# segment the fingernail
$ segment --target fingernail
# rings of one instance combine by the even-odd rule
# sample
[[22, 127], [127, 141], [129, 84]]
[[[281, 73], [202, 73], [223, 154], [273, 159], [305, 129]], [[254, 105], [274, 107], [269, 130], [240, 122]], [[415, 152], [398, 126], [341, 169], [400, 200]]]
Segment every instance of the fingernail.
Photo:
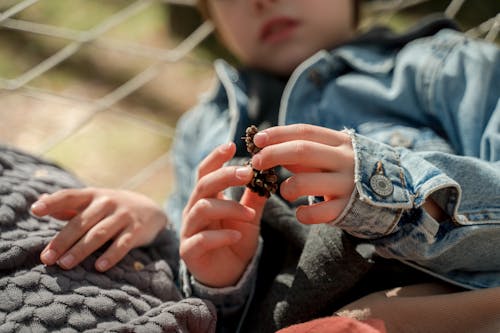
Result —
[[34, 211], [42, 211], [46, 209], [47, 207], [45, 203], [38, 201], [31, 205], [31, 210]]
[[240, 240], [242, 236], [241, 233], [235, 231], [231, 233], [231, 238], [235, 241], [236, 241]]
[[222, 151], [225, 152], [229, 150], [232, 146], [233, 143], [231, 142], [229, 142], [221, 146]]
[[249, 175], [251, 171], [252, 170], [248, 167], [241, 167], [236, 169], [236, 176], [237, 178], [242, 180], [248, 178]]
[[70, 268], [72, 265], [74, 261], [74, 256], [71, 254], [65, 254], [58, 262], [58, 264], [64, 268]]
[[254, 155], [251, 159], [252, 166], [257, 169], [259, 169], [260, 165], [260, 161], [261, 157], [257, 154], [258, 155]]
[[104, 271], [108, 268], [109, 264], [109, 261], [106, 259], [100, 259], [102, 260], [98, 260], [98, 262], [96, 264], [98, 270], [100, 271]]
[[247, 209], [245, 211], [245, 217], [249, 218], [250, 219], [254, 218], [255, 216], [255, 210], [247, 207]]
[[254, 138], [254, 142], [260, 144], [257, 146], [262, 146], [266, 144], [268, 140], [269, 137], [267, 133], [265, 132], [259, 132], [255, 134]]
[[54, 250], [50, 249], [48, 249], [41, 254], [41, 257], [44, 263], [51, 264], [55, 262], [57, 255], [57, 254]]

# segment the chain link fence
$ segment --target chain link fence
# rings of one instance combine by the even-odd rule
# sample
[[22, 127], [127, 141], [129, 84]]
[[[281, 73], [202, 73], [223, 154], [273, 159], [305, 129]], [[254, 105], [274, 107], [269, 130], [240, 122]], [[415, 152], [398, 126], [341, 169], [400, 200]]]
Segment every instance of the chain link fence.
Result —
[[[212, 34], [213, 28], [210, 22], [200, 22], [187, 37], [179, 38], [173, 34], [167, 22], [174, 17], [176, 8], [192, 8], [195, 4], [195, 0], [139, 0], [87, 1], [28, 0], [20, 1], [0, 0], [0, 143], [15, 146], [50, 159], [72, 171], [89, 185], [129, 189], [143, 192], [159, 202], [167, 196], [172, 187], [170, 147], [178, 117], [196, 101], [196, 96], [210, 87], [212, 78], [209, 56], [198, 46]], [[403, 20], [426, 14], [418, 8], [437, 1], [421, 0], [380, 0], [364, 2], [362, 28], [366, 29], [375, 24], [397, 22], [400, 13], [407, 13]], [[495, 10], [488, 9], [479, 22], [464, 19], [467, 35], [497, 42], [500, 28], [500, 16], [498, 6]], [[460, 14], [467, 5], [477, 6], [482, 2], [471, 0], [452, 0], [438, 10], [461, 23]], [[153, 25], [151, 29], [145, 32], [144, 27]]]

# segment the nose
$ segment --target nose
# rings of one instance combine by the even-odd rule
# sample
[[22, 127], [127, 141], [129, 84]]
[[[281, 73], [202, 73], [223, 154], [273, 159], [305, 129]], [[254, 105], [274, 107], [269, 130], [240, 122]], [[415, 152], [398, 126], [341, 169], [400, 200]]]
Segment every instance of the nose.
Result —
[[260, 12], [264, 11], [266, 9], [271, 5], [272, 5], [279, 1], [277, 0], [250, 0], [251, 2], [252, 7], [255, 11]]

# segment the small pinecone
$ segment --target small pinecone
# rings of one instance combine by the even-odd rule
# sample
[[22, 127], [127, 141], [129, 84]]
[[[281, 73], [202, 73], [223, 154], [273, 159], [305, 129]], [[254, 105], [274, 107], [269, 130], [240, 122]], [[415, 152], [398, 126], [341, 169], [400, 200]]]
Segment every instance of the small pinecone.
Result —
[[[275, 193], [278, 188], [278, 177], [274, 168], [269, 169], [265, 170], [258, 170], [253, 168], [254, 175], [251, 181], [247, 185], [248, 188], [257, 193], [261, 196], [269, 197], [271, 193]], [[256, 126], [252, 125], [246, 129], [246, 136], [241, 139], [245, 140], [247, 150], [252, 156], [259, 152], [261, 149], [254, 144], [253, 139], [258, 130]], [[249, 162], [246, 164], [251, 165], [251, 163]]]
[[254, 174], [252, 180], [247, 185], [248, 188], [257, 193], [261, 196], [269, 197], [271, 193], [275, 193], [278, 188], [278, 177], [273, 167], [272, 169], [262, 170], [253, 169]]
[[253, 141], [254, 135], [258, 133], [258, 128], [254, 125], [252, 125], [246, 129], [245, 137], [243, 138], [245, 141], [247, 150], [252, 156], [258, 153], [261, 149], [256, 146]]

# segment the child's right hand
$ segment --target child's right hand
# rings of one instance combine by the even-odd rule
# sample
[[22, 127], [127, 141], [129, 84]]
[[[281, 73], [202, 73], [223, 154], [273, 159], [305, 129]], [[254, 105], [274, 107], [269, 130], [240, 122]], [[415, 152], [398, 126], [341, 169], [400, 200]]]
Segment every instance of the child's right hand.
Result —
[[240, 278], [257, 249], [261, 217], [266, 198], [260, 196], [246, 188], [240, 202], [230, 200], [224, 196], [223, 192], [227, 187], [245, 185], [252, 179], [253, 172], [250, 166], [224, 166], [234, 155], [236, 149], [234, 143], [220, 146], [207, 156], [198, 169], [198, 181], [183, 212], [183, 223], [180, 238], [180, 255], [191, 273], [199, 282], [212, 287], [222, 287], [234, 285]]

